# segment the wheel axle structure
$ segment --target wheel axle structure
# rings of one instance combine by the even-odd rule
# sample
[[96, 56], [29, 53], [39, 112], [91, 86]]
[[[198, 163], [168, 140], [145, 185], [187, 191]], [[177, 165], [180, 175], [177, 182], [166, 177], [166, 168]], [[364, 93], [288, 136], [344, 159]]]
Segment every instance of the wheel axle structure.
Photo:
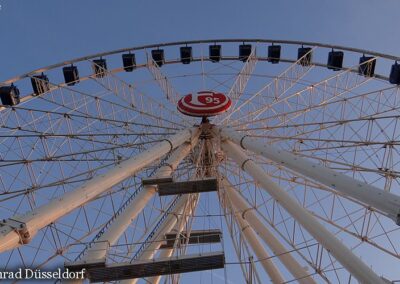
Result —
[[400, 277], [397, 267], [400, 263], [400, 129], [400, 71], [398, 57], [371, 51], [320, 43], [262, 39], [218, 39], [165, 43], [128, 48], [88, 56], [42, 68], [0, 83], [0, 271], [14, 271], [19, 268], [52, 270], [56, 267], [76, 271], [85, 269], [84, 278], [74, 282], [167, 283], [208, 283], [212, 281], [234, 283], [395, 283]]

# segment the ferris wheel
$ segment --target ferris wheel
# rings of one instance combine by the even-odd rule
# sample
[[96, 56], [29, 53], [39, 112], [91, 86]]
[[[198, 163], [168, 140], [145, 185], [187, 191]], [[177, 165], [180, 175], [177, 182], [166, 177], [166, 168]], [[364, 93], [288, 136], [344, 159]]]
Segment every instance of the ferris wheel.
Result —
[[0, 271], [13, 271], [18, 268], [30, 268], [37, 272], [61, 268], [76, 271], [85, 269], [84, 280], [78, 281], [137, 283], [389, 283], [400, 282], [400, 120], [400, 72], [399, 57], [364, 50], [311, 42], [259, 39], [219, 39], [165, 43], [122, 49], [88, 56], [42, 68], [0, 83]]

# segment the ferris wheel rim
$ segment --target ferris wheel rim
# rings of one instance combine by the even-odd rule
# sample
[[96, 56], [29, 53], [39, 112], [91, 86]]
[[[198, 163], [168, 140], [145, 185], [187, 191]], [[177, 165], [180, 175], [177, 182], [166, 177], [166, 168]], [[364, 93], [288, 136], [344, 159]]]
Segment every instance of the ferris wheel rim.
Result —
[[[176, 64], [180, 63], [180, 61], [166, 61], [165, 64]], [[295, 61], [297, 60], [291, 60], [281, 59], [282, 62], [293, 63], [297, 62]], [[225, 59], [232, 61], [237, 61], [237, 57], [228, 57]], [[122, 68], [118, 68], [120, 69], [116, 69], [107, 71], [108, 72], [113, 73], [114, 70], [116, 74], [118, 70], [119, 71], [122, 71]], [[267, 60], [264, 56], [264, 58], [256, 56], [257, 59], [261, 61], [267, 61]], [[321, 64], [321, 66], [313, 62], [312, 64], [317, 66], [320, 67], [326, 67], [326, 65]], [[197, 61], [204, 60], [204, 58], [194, 58], [193, 61]], [[144, 67], [148, 67], [148, 63], [144, 64], [143, 64], [138, 68]], [[214, 41], [213, 39], [212, 41], [200, 42], [198, 43], [213, 43]], [[161, 47], [161, 45], [154, 45], [149, 47]], [[240, 42], [244, 41], [248, 42], [248, 40], [239, 40], [236, 42]], [[182, 42], [185, 44], [190, 44], [190, 42]], [[93, 58], [99, 56], [95, 54]], [[122, 51], [119, 52], [128, 51], [129, 50], [122, 50]], [[273, 41], [274, 43], [278, 43], [277, 41]], [[377, 75], [373, 76], [378, 79], [380, 79], [375, 76]], [[91, 76], [86, 77], [90, 79]], [[40, 70], [39, 73], [43, 69], [38, 69]], [[179, 45], [183, 43], [179, 42]], [[303, 42], [302, 44], [308, 44]], [[178, 43], [175, 43], [175, 45], [178, 45]], [[162, 46], [167, 46], [167, 44], [166, 44]], [[352, 71], [356, 72], [356, 69]], [[313, 151], [313, 148], [311, 148], [311, 151]], [[174, 44], [171, 43], [172, 47]], [[381, 79], [385, 79], [384, 77]], [[100, 197], [98, 198], [102, 198], [104, 197]], [[152, 142], [151, 140], [149, 143]], [[105, 197], [104, 200], [106, 200]], [[331, 47], [330, 45], [329, 48]], [[59, 65], [62, 66], [64, 65]]]
[[[37, 69], [9, 79], [0, 83], [0, 87], [4, 86], [11, 85], [21, 80], [29, 78], [47, 71], [81, 62], [87, 61], [91, 62], [92, 59], [128, 52], [164, 47], [182, 46], [191, 44], [234, 43], [248, 43], [261, 44], [265, 43], [301, 46], [305, 45], [314, 48], [319, 47], [328, 49], [351, 52], [370, 55], [389, 60], [400, 61], [400, 57], [388, 54], [376, 52], [369, 50], [329, 44], [314, 42], [287, 40], [264, 39], [244, 38], [239, 39], [212, 39], [202, 40], [182, 41], [163, 43], [152, 44], [113, 50], [89, 55], [65, 61]], [[20, 97], [20, 102], [22, 103], [42, 96], [49, 92], [62, 88], [69, 89], [70, 86], [64, 82], [56, 83], [49, 81], [49, 90], [39, 93], [41, 94], [28, 93]], [[374, 80], [389, 81], [389, 77], [385, 75], [375, 72], [370, 78]], [[343, 66], [337, 70], [360, 73], [357, 67], [351, 66]], [[148, 68], [154, 63], [148, 60], [144, 63], [136, 64], [134, 69]], [[281, 57], [279, 62], [291, 64], [297, 62], [297, 58]], [[190, 60], [194, 62], [212, 61], [206, 56], [202, 54], [202, 56], [194, 57]], [[324, 62], [312, 61], [311, 64], [319, 68], [329, 68], [328, 63]], [[254, 52], [253, 56], [255, 60], [269, 62], [268, 56], [262, 56]], [[117, 74], [124, 71], [124, 67], [118, 67], [113, 69], [107, 70], [107, 74]], [[178, 59], [165, 59], [164, 65], [178, 64], [182, 62]], [[93, 78], [97, 75], [92, 74], [80, 77], [78, 81], [85, 81]], [[221, 56], [221, 61], [231, 61], [238, 58], [230, 55], [228, 56]], [[7, 109], [7, 106], [0, 106], [0, 112]]]
[[[331, 49], [334, 49], [370, 55], [395, 61], [400, 61], [400, 56], [396, 56], [391, 54], [382, 53], [369, 50], [338, 45], [327, 44], [316, 42], [300, 41], [290, 40], [268, 39], [246, 38], [239, 38], [237, 39], [211, 39], [201, 40], [181, 41], [162, 43], [151, 44], [118, 49], [102, 52], [80, 57], [39, 68], [18, 76], [13, 77], [0, 83], [0, 86], [14, 83], [19, 80], [50, 70], [72, 64], [100, 57], [132, 51], [143, 50], [154, 48], [186, 45], [190, 44], [235, 43], [240, 43], [244, 42], [249, 43], [267, 43], [276, 44], [299, 45], [304, 45], [312, 47], [319, 47]], [[321, 64], [321, 67], [326, 67], [327, 65]], [[289, 64], [296, 61], [288, 61]], [[383, 75], [381, 79], [387, 79]], [[147, 66], [147, 63], [142, 66], [143, 67]]]

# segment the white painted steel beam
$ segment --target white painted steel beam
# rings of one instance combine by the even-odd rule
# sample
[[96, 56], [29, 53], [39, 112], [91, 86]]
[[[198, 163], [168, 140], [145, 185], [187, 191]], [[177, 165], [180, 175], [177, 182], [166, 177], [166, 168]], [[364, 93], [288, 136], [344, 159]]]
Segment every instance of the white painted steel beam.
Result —
[[304, 158], [295, 155], [288, 152], [266, 144], [265, 140], [247, 136], [229, 129], [221, 129], [221, 136], [230, 139], [242, 147], [267, 158], [298, 173], [313, 179], [318, 182], [323, 184], [345, 195], [353, 198], [371, 207], [376, 209], [395, 221], [400, 226], [400, 196], [394, 194], [380, 189], [376, 187], [350, 177], [346, 175], [310, 161]]
[[[20, 216], [14, 216], [1, 225], [0, 230], [0, 252], [15, 248], [22, 244], [27, 243], [37, 232], [37, 231], [53, 222], [108, 190], [113, 186], [128, 178], [144, 167], [150, 164], [178, 146], [188, 141], [191, 141], [193, 136], [199, 135], [200, 130], [196, 127], [183, 130], [172, 136], [157, 143], [152, 147], [133, 157], [117, 165], [105, 174], [100, 174], [76, 189], [61, 196], [44, 205], [37, 208]], [[20, 228], [14, 224], [21, 224]]]
[[302, 78], [315, 66], [311, 63], [310, 65], [304, 66], [299, 63], [308, 53], [302, 57], [292, 64], [275, 78], [270, 82], [265, 85], [259, 90], [253, 94], [247, 99], [239, 105], [236, 104], [232, 109], [228, 116], [224, 118], [222, 122], [226, 121], [228, 119], [235, 113], [245, 106], [250, 103], [257, 106], [257, 108], [243, 116], [238, 118], [238, 119], [242, 120], [244, 116], [250, 121], [254, 120], [260, 115], [264, 112], [266, 105], [270, 105], [276, 103], [275, 101], [273, 102], [268, 101], [263, 97], [269, 98], [273, 98], [277, 101], [293, 87]]
[[[194, 203], [191, 207], [190, 205], [185, 208], [185, 214], [175, 226], [175, 228], [172, 232], [176, 232], [176, 236], [175, 245], [179, 243], [180, 241], [180, 235], [190, 218], [196, 209], [199, 200], [200, 194], [194, 202], [192, 203]], [[158, 257], [159, 258], [167, 258], [172, 256], [174, 251], [176, 248], [174, 247], [170, 249], [166, 249], [162, 250]], [[159, 284], [161, 280], [162, 276], [155, 276], [146, 279], [146, 283], [157, 284]], [[188, 237], [190, 236], [188, 233]]]
[[[112, 222], [110, 226], [105, 232], [88, 250], [83, 260], [90, 262], [104, 258], [106, 255], [108, 247], [114, 245], [127, 228], [143, 209], [156, 192], [156, 186], [152, 185], [146, 185], [143, 189], [120, 215]], [[190, 152], [193, 146], [197, 144], [199, 133], [197, 133], [192, 139], [191, 143], [185, 143], [175, 149], [171, 156], [167, 159], [166, 164], [158, 169], [155, 174], [154, 178], [162, 178], [169, 177], [179, 164]]]
[[247, 60], [238, 74], [233, 85], [232, 86], [228, 94], [229, 97], [233, 100], [235, 100], [242, 96], [245, 89], [255, 68], [258, 61], [258, 59], [256, 55], [256, 48], [253, 48]]
[[275, 236], [263, 223], [254, 211], [250, 205], [234, 188], [225, 177], [222, 182], [225, 190], [233, 206], [237, 211], [242, 212], [241, 217], [246, 220], [253, 229], [270, 248], [273, 252], [285, 266], [288, 270], [297, 280], [301, 284], [317, 284], [310, 275], [296, 260], [287, 250], [284, 246]]
[[179, 98], [180, 97], [178, 93], [173, 87], [167, 78], [161, 71], [160, 69], [154, 61], [150, 56], [148, 60], [148, 64], [147, 65], [148, 69], [152, 75], [159, 85], [162, 91], [165, 95], [168, 100], [174, 105], [178, 102]]
[[376, 284], [385, 282], [377, 275], [350, 250], [338, 239], [321, 224], [316, 220], [314, 216], [291, 197], [286, 191], [281, 188], [266, 174], [262, 168], [254, 163], [243, 151], [239, 146], [228, 140], [223, 140], [221, 144], [222, 148], [227, 154], [231, 158], [245, 171], [253, 177], [261, 186], [267, 192], [300, 224], [332, 255], [359, 281], [366, 284]]
[[[157, 235], [154, 239], [154, 241], [150, 244], [139, 258], [138, 260], [148, 260], [153, 258], [155, 254], [162, 244], [165, 234], [171, 231], [181, 218], [185, 218], [184, 214], [185, 210], [189, 207], [192, 200], [192, 198], [198, 198], [193, 195], [183, 195], [176, 205], [174, 212], [176, 214], [170, 214], [160, 228]], [[129, 279], [119, 282], [122, 284], [135, 284], [140, 279]]]
[[224, 204], [229, 205], [229, 209], [233, 215], [241, 231], [246, 242], [249, 244], [261, 265], [269, 276], [272, 283], [277, 284], [285, 283], [286, 282], [281, 274], [279, 270], [275, 265], [268, 253], [264, 248], [262, 244], [257, 237], [257, 235], [247, 221], [241, 216], [240, 212], [233, 207], [230, 200]]
[[[236, 77], [234, 82], [232, 86], [227, 95], [228, 97], [232, 99], [235, 105], [232, 109], [236, 110], [236, 106], [238, 103], [238, 98], [242, 96], [247, 85], [255, 69], [256, 65], [258, 61], [258, 57], [256, 55], [256, 48], [252, 48], [251, 53], [241, 70]], [[231, 113], [229, 114], [224, 114], [216, 117], [213, 122], [221, 124], [231, 117]]]

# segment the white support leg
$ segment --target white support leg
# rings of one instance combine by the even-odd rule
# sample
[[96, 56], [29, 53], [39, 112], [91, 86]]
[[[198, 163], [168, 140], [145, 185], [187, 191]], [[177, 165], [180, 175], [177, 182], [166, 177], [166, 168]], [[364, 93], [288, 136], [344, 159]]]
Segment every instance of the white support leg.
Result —
[[[84, 261], [93, 262], [105, 258], [108, 246], [111, 246], [115, 244], [123, 233], [137, 216], [143, 209], [156, 192], [156, 186], [152, 185], [149, 185], [144, 187], [132, 202], [112, 223], [108, 229], [96, 242], [95, 244], [88, 249], [87, 253], [83, 259]], [[193, 137], [191, 143], [185, 143], [174, 150], [174, 151], [168, 159], [165, 165], [158, 169], [154, 177], [159, 178], [169, 177], [179, 164], [189, 153], [194, 145], [196, 145], [198, 140], [199, 134]]]
[[272, 283], [277, 284], [285, 283], [286, 282], [276, 266], [271, 259], [268, 253], [263, 246], [257, 237], [258, 236], [246, 220], [244, 220], [239, 211], [235, 209], [232, 205], [230, 200], [226, 200], [229, 201], [224, 204], [228, 205], [229, 209], [233, 215], [238, 225], [242, 232], [243, 236], [252, 249], [265, 271], [269, 276]]
[[250, 225], [253, 229], [270, 248], [273, 252], [285, 266], [292, 275], [297, 279], [298, 283], [303, 284], [317, 284], [314, 280], [309, 274], [296, 260], [286, 249], [276, 237], [272, 234], [255, 213], [251, 208], [247, 201], [236, 191], [225, 177], [223, 180], [223, 186], [233, 206], [240, 212], [242, 212], [242, 216]]
[[266, 144], [262, 139], [253, 138], [229, 129], [221, 129], [221, 136], [230, 139], [241, 146], [242, 148], [250, 150], [290, 169], [303, 175], [311, 178], [333, 189], [338, 191], [380, 211], [400, 225], [400, 196], [382, 190], [378, 188], [340, 173], [318, 164], [316, 164], [308, 160]]
[[[154, 240], [147, 248], [143, 253], [138, 260], [147, 260], [152, 259], [159, 248], [162, 244], [162, 242], [166, 233], [170, 232], [173, 228], [178, 222], [179, 218], [184, 217], [185, 207], [190, 206], [189, 204], [194, 196], [195, 195], [184, 195], [178, 202], [175, 207], [174, 214], [170, 214], [165, 221], [159, 230], [157, 235]], [[120, 282], [122, 284], [135, 284], [140, 279], [127, 279]]]
[[[191, 206], [190, 203], [187, 209], [186, 207], [185, 213], [184, 218], [181, 218], [179, 223], [178, 223], [173, 231], [176, 232], [176, 237], [175, 244], [179, 241], [181, 232], [182, 232], [188, 221], [190, 216], [193, 214], [197, 206], [199, 200], [200, 194]], [[162, 250], [160, 254], [159, 253], [158, 258], [166, 258], [171, 257], [175, 249], [175, 245], [172, 249], [166, 249]], [[160, 280], [161, 280], [162, 276], [153, 276], [155, 277], [150, 277], [146, 279], [146, 283], [157, 284], [159, 284]]]
[[300, 224], [331, 254], [358, 280], [362, 283], [369, 284], [382, 284], [385, 282], [377, 275], [355, 255], [339, 240], [321, 224], [314, 218], [314, 216], [293, 199], [287, 192], [274, 183], [261, 167], [255, 164], [239, 147], [229, 140], [225, 140], [221, 144], [222, 149], [245, 171], [253, 177], [262, 187], [265, 190]]
[[[199, 135], [200, 130], [196, 128], [182, 130], [182, 131], [162, 141], [155, 144], [154, 146], [138, 155], [127, 160], [116, 166], [108, 172], [104, 174], [98, 175], [75, 190], [67, 193], [60, 197], [21, 216], [15, 216], [5, 221], [13, 222], [11, 226], [6, 223], [0, 227], [0, 252], [18, 247], [21, 243], [26, 243], [42, 228], [48, 225], [99, 195], [105, 192], [113, 186], [128, 178], [144, 167], [150, 164], [178, 146], [188, 141], [192, 141], [192, 136]], [[24, 227], [22, 232], [16, 228], [14, 219]]]

